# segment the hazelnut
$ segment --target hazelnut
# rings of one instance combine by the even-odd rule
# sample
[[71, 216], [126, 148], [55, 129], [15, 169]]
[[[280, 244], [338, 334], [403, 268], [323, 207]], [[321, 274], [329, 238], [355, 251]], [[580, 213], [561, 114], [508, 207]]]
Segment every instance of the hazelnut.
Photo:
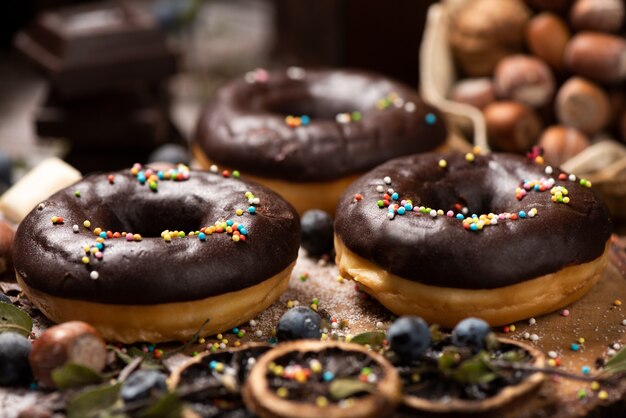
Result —
[[544, 151], [543, 156], [548, 163], [559, 166], [589, 146], [590, 142], [586, 135], [574, 128], [561, 125], [555, 125], [546, 129], [541, 136], [539, 141], [539, 145]]
[[619, 30], [624, 22], [625, 8], [622, 0], [577, 0], [570, 10], [570, 22], [572, 26], [576, 31], [587, 30], [607, 32], [615, 32]]
[[526, 26], [525, 35], [527, 46], [534, 55], [542, 59], [552, 68], [560, 72], [564, 70], [564, 52], [571, 35], [565, 22], [559, 17], [549, 12], [543, 12], [533, 17]]
[[495, 102], [487, 106], [484, 110], [489, 145], [495, 150], [520, 153], [526, 152], [536, 143], [541, 131], [542, 127], [541, 121], [533, 109], [521, 103], [509, 101]]
[[549, 102], [553, 95], [555, 90], [555, 83], [554, 78], [549, 68], [544, 62], [537, 58], [525, 55], [513, 55], [507, 57], [500, 61], [495, 70], [494, 79], [494, 87], [498, 98], [518, 101], [533, 107], [540, 107]]
[[15, 233], [15, 229], [7, 222], [3, 220], [0, 220], [0, 274], [4, 273], [12, 269], [12, 251], [13, 241]]
[[99, 333], [89, 324], [79, 321], [71, 321], [50, 328], [43, 332], [39, 338], [34, 342], [29, 359], [33, 374], [42, 386], [51, 388], [55, 386], [51, 375], [54, 370], [63, 366], [67, 363], [76, 363], [90, 368], [98, 372], [102, 371], [106, 364], [107, 352], [105, 342]]
[[578, 129], [583, 132], [590, 135], [597, 133], [607, 125], [610, 117], [610, 107], [608, 95], [600, 87], [593, 83], [580, 77], [572, 77], [563, 84], [557, 94], [555, 104], [557, 117], [562, 124]]
[[450, 98], [454, 101], [471, 105], [476, 107], [482, 109], [495, 100], [495, 96], [494, 87], [491, 79], [486, 77], [481, 78], [473, 78], [460, 80], [453, 88], [450, 94]]
[[540, 11], [548, 11], [556, 13], [563, 13], [570, 4], [572, 0], [525, 0], [526, 4], [535, 10]]
[[574, 73], [586, 77], [598, 82], [607, 83], [618, 83], [626, 79], [626, 40], [617, 36], [593, 32], [582, 32], [572, 37], [567, 46], [565, 52], [565, 65]]
[[499, 60], [508, 55], [522, 51], [523, 44], [523, 28], [530, 17], [530, 11], [521, 0], [474, 0], [466, 3], [451, 20], [449, 39], [453, 54], [461, 70], [466, 74], [473, 77], [490, 76]]

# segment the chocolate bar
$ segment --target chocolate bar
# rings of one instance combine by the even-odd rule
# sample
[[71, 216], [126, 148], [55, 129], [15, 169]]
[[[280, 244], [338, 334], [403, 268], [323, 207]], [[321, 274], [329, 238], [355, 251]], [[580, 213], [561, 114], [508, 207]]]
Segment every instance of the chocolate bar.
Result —
[[16, 47], [45, 72], [63, 98], [91, 95], [115, 87], [126, 86], [135, 82], [159, 81], [176, 72], [176, 55], [168, 46], [164, 35], [159, 29], [155, 20], [148, 11], [127, 3], [110, 1], [63, 8], [42, 13], [28, 28], [18, 34], [16, 41]]

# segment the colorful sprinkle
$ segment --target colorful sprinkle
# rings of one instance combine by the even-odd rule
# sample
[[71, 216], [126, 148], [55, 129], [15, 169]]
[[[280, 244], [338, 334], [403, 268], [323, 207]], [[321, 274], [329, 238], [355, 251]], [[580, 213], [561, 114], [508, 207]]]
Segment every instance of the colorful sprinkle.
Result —
[[437, 121], [437, 116], [433, 113], [427, 113], [425, 116], [425, 120], [426, 124], [430, 125], [434, 125]]

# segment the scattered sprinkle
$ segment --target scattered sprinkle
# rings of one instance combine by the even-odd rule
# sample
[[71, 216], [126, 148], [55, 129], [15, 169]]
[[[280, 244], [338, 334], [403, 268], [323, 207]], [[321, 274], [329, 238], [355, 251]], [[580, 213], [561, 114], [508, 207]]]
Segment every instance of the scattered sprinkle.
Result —
[[427, 113], [425, 116], [425, 121], [427, 125], [434, 125], [437, 121], [437, 116], [433, 113]]
[[286, 73], [287, 77], [293, 80], [301, 80], [305, 78], [306, 76], [306, 71], [304, 68], [295, 66], [291, 66], [287, 68]]

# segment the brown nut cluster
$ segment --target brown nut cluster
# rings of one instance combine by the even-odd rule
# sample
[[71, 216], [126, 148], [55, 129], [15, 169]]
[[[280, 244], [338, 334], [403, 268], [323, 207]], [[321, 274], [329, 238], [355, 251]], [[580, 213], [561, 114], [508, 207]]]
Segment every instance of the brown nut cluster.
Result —
[[[470, 78], [459, 80], [449, 94], [450, 99], [477, 107], [483, 111], [487, 127], [488, 143], [496, 150], [524, 153], [537, 144], [544, 150], [544, 158], [553, 165], [560, 165], [585, 149], [597, 138], [613, 137], [626, 142], [626, 3], [622, 0], [513, 0], [501, 1], [478, 0], [464, 2], [460, 9], [451, 16], [450, 44], [459, 72]], [[520, 34], [524, 43], [518, 44]]]

